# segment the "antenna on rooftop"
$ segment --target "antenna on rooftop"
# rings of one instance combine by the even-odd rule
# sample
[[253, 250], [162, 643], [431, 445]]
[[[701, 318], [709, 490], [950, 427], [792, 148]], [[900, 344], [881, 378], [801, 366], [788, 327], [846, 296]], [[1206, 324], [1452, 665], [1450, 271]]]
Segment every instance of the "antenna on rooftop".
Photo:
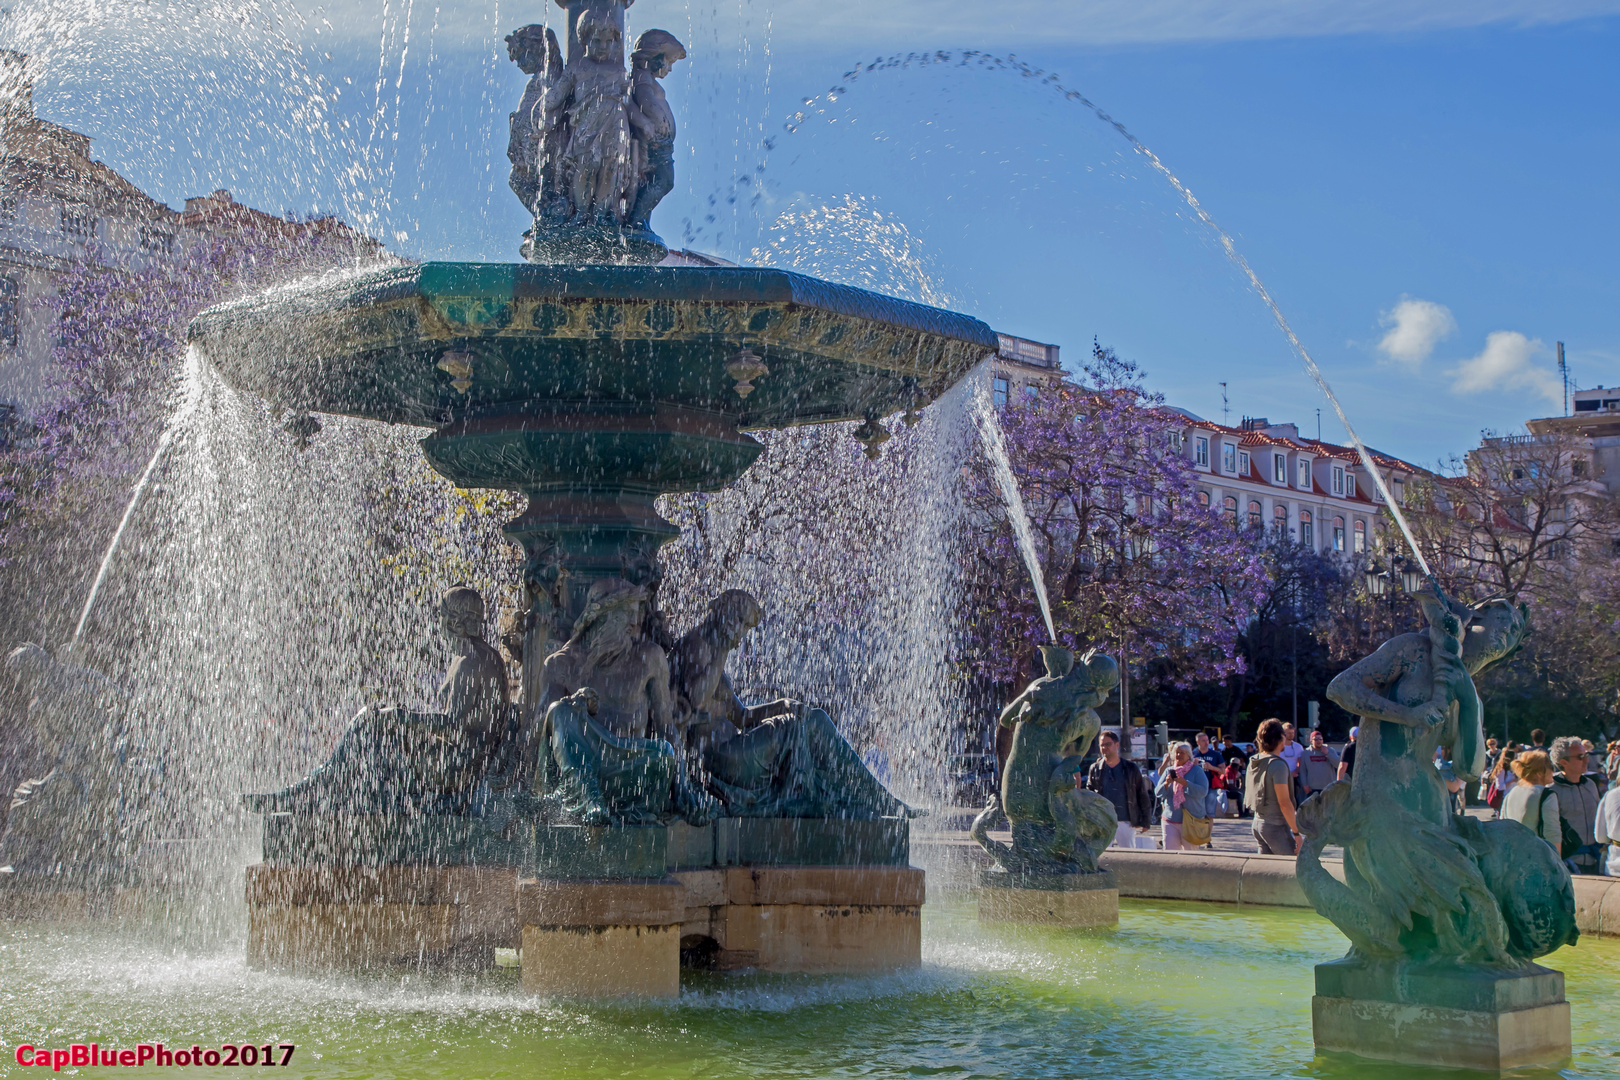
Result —
[[1222, 391], [1223, 413], [1223, 426], [1229, 426], [1229, 403], [1227, 390], [1228, 384], [1225, 380], [1219, 383]]
[[1321, 421], [1321, 409], [1316, 407], [1317, 435], [1317, 442], [1321, 442], [1322, 438]]
[[1561, 377], [1563, 387], [1564, 415], [1569, 416], [1569, 377], [1565, 354], [1564, 343], [1560, 341], [1556, 343], [1557, 357], [1557, 362]]

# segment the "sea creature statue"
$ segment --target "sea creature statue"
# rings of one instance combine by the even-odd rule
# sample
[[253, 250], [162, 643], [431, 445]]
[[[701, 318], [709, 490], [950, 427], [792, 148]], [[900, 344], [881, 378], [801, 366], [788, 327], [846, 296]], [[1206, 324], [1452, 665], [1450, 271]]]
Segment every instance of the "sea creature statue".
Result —
[[440, 691], [441, 711], [423, 713], [401, 708], [365, 708], [354, 719], [325, 764], [297, 783], [275, 793], [243, 795], [243, 807], [257, 813], [377, 813], [407, 811], [442, 814], [466, 814], [508, 731], [510, 706], [506, 667], [498, 652], [482, 637], [486, 611], [482, 597], [472, 588], [457, 586], [447, 591], [438, 609], [441, 628], [457, 650]]
[[[1006, 872], [1049, 875], [1097, 872], [1097, 856], [1114, 837], [1118, 818], [1110, 800], [1077, 786], [1076, 775], [1101, 725], [1094, 706], [1102, 704], [1119, 681], [1118, 665], [1108, 655], [1089, 653], [1077, 664], [1072, 650], [1056, 646], [1041, 647], [1047, 674], [1035, 680], [1000, 714], [1000, 726], [1013, 728], [1012, 746], [1003, 771], [1001, 791], [973, 821], [969, 832]], [[1011, 824], [1012, 845], [990, 838], [991, 823], [1003, 810]]]
[[153, 838], [163, 780], [162, 758], [142, 745], [134, 733], [134, 704], [122, 688], [98, 672], [53, 659], [43, 647], [29, 643], [12, 651], [5, 659], [11, 713], [25, 722], [53, 765], [44, 776], [24, 782], [14, 791], [0, 846], [0, 870], [9, 881], [48, 878], [54, 887], [91, 888], [128, 884], [134, 856], [142, 842]]
[[[1305, 840], [1296, 865], [1298, 881], [1318, 912], [1336, 924], [1352, 943], [1345, 960], [1392, 973], [1436, 965], [1512, 970], [1577, 939], [1572, 882], [1556, 852], [1522, 824], [1509, 820], [1483, 822], [1456, 814], [1434, 760], [1437, 747], [1449, 747], [1458, 777], [1476, 780], [1485, 767], [1481, 707], [1472, 676], [1509, 658], [1519, 647], [1529, 628], [1527, 608], [1496, 598], [1472, 606], [1452, 601], [1433, 582], [1418, 598], [1428, 621], [1428, 632], [1398, 635], [1336, 677], [1327, 689], [1329, 698], [1362, 719], [1354, 780], [1337, 782], [1299, 806], [1299, 823]], [[1321, 866], [1321, 851], [1330, 844], [1345, 848], [1343, 884]]]
[[743, 705], [724, 672], [725, 660], [763, 616], [757, 601], [744, 590], [729, 590], [710, 602], [706, 617], [684, 635], [674, 647], [673, 688], [679, 714], [676, 723], [688, 756], [701, 774], [704, 787], [719, 799], [728, 815], [738, 817], [828, 818], [860, 820], [917, 816], [917, 812], [893, 796], [873, 774], [823, 710], [788, 698], [752, 706]]

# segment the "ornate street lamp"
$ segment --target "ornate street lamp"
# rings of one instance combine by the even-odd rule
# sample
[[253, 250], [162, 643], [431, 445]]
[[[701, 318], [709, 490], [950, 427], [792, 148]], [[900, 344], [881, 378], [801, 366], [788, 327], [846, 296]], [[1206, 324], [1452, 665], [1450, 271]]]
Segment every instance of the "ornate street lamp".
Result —
[[1395, 606], [1397, 592], [1394, 585], [1399, 581], [1399, 591], [1409, 595], [1417, 594], [1424, 586], [1424, 576], [1416, 559], [1410, 559], [1398, 554], [1391, 558], [1391, 568], [1386, 571], [1375, 559], [1369, 562], [1364, 573], [1364, 582], [1369, 595], [1373, 597], [1388, 596], [1391, 609]]

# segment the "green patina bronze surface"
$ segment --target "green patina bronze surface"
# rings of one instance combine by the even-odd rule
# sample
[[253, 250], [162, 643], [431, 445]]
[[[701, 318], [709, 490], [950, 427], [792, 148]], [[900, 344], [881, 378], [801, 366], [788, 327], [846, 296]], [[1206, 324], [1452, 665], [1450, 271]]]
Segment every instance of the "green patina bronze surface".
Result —
[[[433, 427], [521, 408], [534, 417], [618, 405], [603, 415], [644, 416], [656, 402], [698, 411], [739, 431], [883, 415], [930, 402], [998, 346], [993, 330], [969, 317], [781, 270], [734, 267], [537, 266], [517, 264], [425, 263], [420, 266], [378, 271], [308, 288], [284, 290], [210, 309], [194, 320], [189, 333], [233, 384], [285, 407]], [[747, 347], [770, 369], [744, 398], [725, 364]], [[457, 377], [438, 366], [447, 352], [469, 353], [471, 369], [465, 391], [453, 385]]]
[[746, 865], [795, 866], [909, 866], [909, 820], [892, 818], [867, 821], [826, 819], [724, 818], [699, 826], [684, 824], [599, 827], [524, 823], [499, 832], [481, 818], [455, 815], [345, 814], [268, 814], [264, 816], [262, 854], [266, 864], [311, 866], [454, 865], [510, 866], [543, 878], [661, 877], [666, 871]]
[[[1103, 654], [1088, 654], [1077, 664], [1072, 650], [1052, 645], [1040, 647], [1048, 674], [1032, 682], [1001, 714], [999, 725], [1014, 729], [1011, 751], [1002, 770], [1000, 794], [972, 822], [969, 833], [997, 862], [1004, 883], [1033, 875], [1039, 877], [1097, 875], [1097, 854], [1112, 841], [1117, 823], [1113, 805], [1103, 796], [1077, 788], [1076, 775], [1101, 727], [1094, 706], [1102, 703], [1120, 679], [1116, 661]], [[989, 832], [999, 813], [1004, 812], [1013, 832], [1011, 845], [990, 838]]]
[[[1318, 911], [1335, 922], [1351, 941], [1350, 959], [1409, 972], [1431, 966], [1475, 965], [1482, 969], [1510, 971], [1577, 939], [1572, 884], [1557, 852], [1516, 820], [1480, 821], [1458, 814], [1434, 761], [1438, 748], [1453, 762], [1459, 779], [1476, 780], [1484, 770], [1484, 740], [1474, 675], [1514, 655], [1528, 628], [1528, 610], [1498, 598], [1471, 605], [1451, 600], [1434, 583], [1419, 599], [1429, 623], [1428, 632], [1400, 635], [1335, 678], [1326, 692], [1331, 699], [1362, 719], [1354, 780], [1337, 782], [1301, 805], [1298, 824], [1305, 838], [1296, 867], [1299, 883]], [[1345, 882], [1339, 882], [1322, 867], [1319, 855], [1328, 844], [1345, 848]]]

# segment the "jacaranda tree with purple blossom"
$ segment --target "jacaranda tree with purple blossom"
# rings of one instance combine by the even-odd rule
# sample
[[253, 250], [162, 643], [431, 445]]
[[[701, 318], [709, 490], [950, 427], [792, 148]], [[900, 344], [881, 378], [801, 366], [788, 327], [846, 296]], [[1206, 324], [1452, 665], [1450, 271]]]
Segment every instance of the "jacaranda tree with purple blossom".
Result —
[[186, 324], [206, 306], [302, 274], [338, 267], [375, 253], [376, 245], [329, 218], [299, 223], [245, 219], [174, 256], [134, 268], [112, 253], [93, 250], [58, 276], [54, 293], [39, 301], [56, 323], [56, 339], [40, 405], [28, 411], [0, 453], [0, 556], [9, 578], [7, 614], [30, 613], [12, 627], [39, 625], [37, 632], [53, 638], [64, 613], [29, 584], [38, 584], [52, 597], [79, 590], [122, 512], [129, 490], [161, 433], [183, 356]]
[[[1015, 477], [1030, 517], [1059, 643], [1080, 650], [1095, 648], [1121, 656], [1173, 686], [1224, 679], [1244, 666], [1237, 642], [1264, 595], [1267, 575], [1258, 540], [1197, 500], [1196, 472], [1171, 439], [1182, 420], [1144, 387], [1138, 370], [1108, 349], [1096, 347], [1081, 382], [1059, 379], [997, 410]], [[1037, 650], [1047, 633], [1000, 494], [986, 466], [971, 490], [976, 524], [972, 640], [978, 672], [999, 684], [1018, 684], [1036, 671]]]

